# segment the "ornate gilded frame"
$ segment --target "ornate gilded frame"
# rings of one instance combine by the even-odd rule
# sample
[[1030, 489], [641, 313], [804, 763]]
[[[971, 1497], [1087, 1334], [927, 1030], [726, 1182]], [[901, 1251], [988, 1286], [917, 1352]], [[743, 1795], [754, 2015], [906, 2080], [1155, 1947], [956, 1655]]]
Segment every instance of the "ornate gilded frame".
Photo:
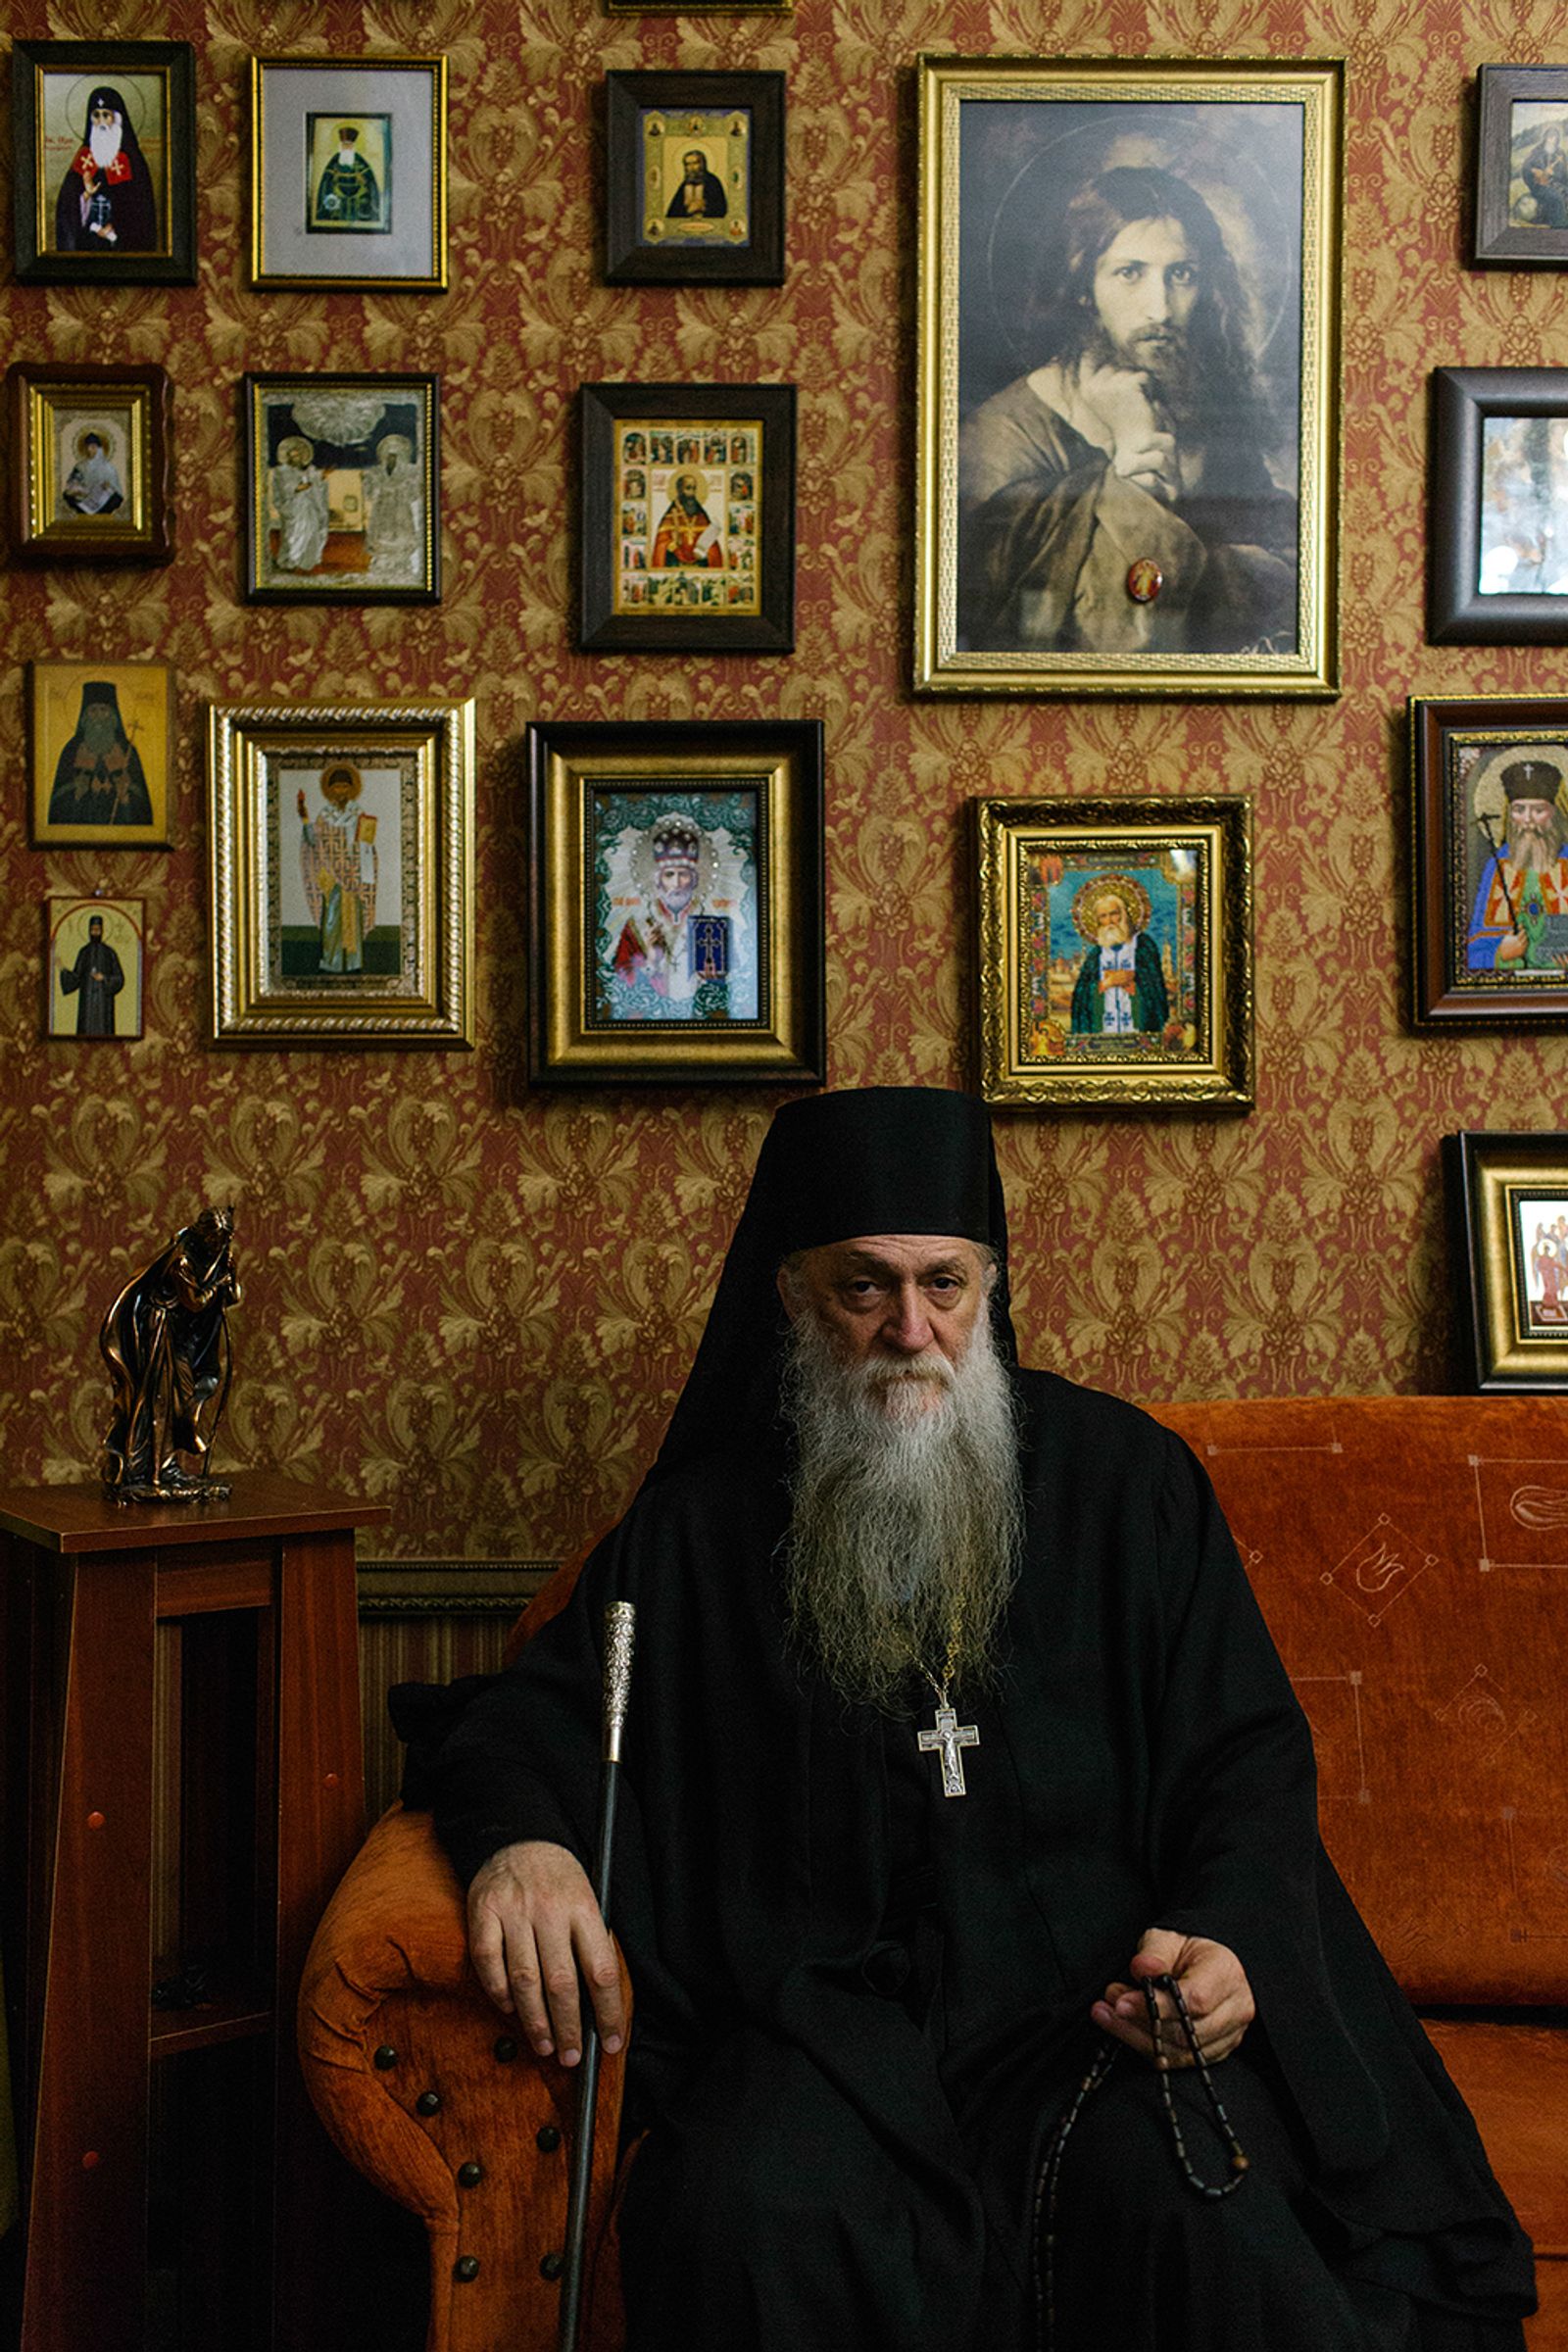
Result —
[[[1325, 697], [1338, 693], [1340, 287], [1344, 172], [1344, 62], [927, 57], [920, 60], [916, 553], [914, 688], [921, 693]], [[1296, 487], [1295, 626], [1232, 651], [1141, 650], [1132, 640], [1154, 629], [1163, 577], [1146, 550], [1132, 549], [1124, 595], [1149, 617], [1103, 606], [1095, 644], [1095, 614], [1072, 609], [1051, 644], [1004, 643], [1006, 626], [984, 612], [960, 569], [959, 426], [987, 400], [1039, 364], [1027, 319], [1036, 298], [1037, 222], [1060, 220], [1069, 195], [1100, 172], [1127, 160], [1168, 168], [1201, 194], [1233, 259], [1241, 254], [1244, 308], [1262, 322], [1249, 340], [1283, 439], [1271, 497]], [[1282, 612], [1288, 609], [1288, 571], [1269, 568]]]
[[1568, 1133], [1490, 1132], [1446, 1134], [1442, 1148], [1452, 1262], [1456, 1370], [1473, 1392], [1568, 1392]]
[[[985, 1102], [1002, 1108], [1250, 1106], [1254, 1093], [1250, 805], [1241, 797], [977, 800], [971, 803], [977, 969], [975, 991], [977, 1087]], [[1117, 894], [1160, 965], [1164, 1004], [1141, 976], [1146, 953], [1135, 942], [1138, 994], [1102, 987], [1099, 950], [1085, 927], [1097, 900]], [[1139, 1025], [1123, 1035], [1093, 1029], [1088, 1008], [1125, 993]]]
[[[219, 1046], [462, 1048], [472, 1047], [474, 704], [471, 700], [368, 708], [211, 707], [208, 726], [211, 941], [213, 960], [211, 1042]], [[332, 918], [329, 887], [350, 847], [370, 897], [370, 920]], [[349, 803], [359, 802], [352, 844], [333, 846], [323, 782], [345, 767], [353, 790], [334, 811], [340, 828]], [[364, 933], [355, 969], [354, 921]]]
[[[527, 728], [531, 891], [529, 1078], [534, 1084], [821, 1084], [825, 1073], [822, 722], [780, 719], [756, 722], [536, 722]], [[695, 889], [674, 921], [654, 896], [655, 827], [683, 819], [699, 837]]]
[[[171, 381], [162, 368], [17, 362], [7, 369], [11, 449], [10, 531], [14, 560], [29, 566], [166, 564], [175, 553]], [[112, 511], [61, 514], [72, 480], [67, 434], [77, 444], [95, 432], [121, 482], [121, 501]]]
[[[366, 288], [388, 292], [439, 292], [448, 287], [447, 59], [443, 56], [378, 56], [356, 59], [294, 54], [251, 58], [251, 207], [250, 282], [258, 288]], [[313, 144], [312, 122], [335, 114], [385, 126], [384, 142], [391, 165], [383, 197], [391, 218], [385, 241], [347, 227], [334, 234], [312, 222], [311, 172], [319, 159]]]
[[1525, 952], [1516, 969], [1498, 968], [1494, 946], [1483, 946], [1472, 964], [1471, 937], [1489, 913], [1480, 901], [1502, 899], [1504, 886], [1482, 891], [1502, 839], [1507, 808], [1500, 775], [1514, 761], [1547, 762], [1559, 778], [1552, 797], [1568, 842], [1568, 700], [1485, 697], [1433, 701], [1411, 697], [1408, 702], [1411, 880], [1411, 1019], [1417, 1029], [1467, 1027], [1560, 1028], [1568, 1024], [1568, 971], [1554, 960], [1550, 928], [1542, 925], [1539, 947]]

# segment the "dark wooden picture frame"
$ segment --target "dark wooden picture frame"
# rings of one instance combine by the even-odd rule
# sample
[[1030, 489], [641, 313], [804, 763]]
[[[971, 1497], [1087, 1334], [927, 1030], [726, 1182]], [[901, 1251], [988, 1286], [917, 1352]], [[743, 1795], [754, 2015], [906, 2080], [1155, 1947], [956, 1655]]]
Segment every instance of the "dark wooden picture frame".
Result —
[[[780, 284], [785, 275], [785, 76], [782, 73], [612, 72], [606, 75], [606, 179], [605, 276], [609, 283], [689, 283]], [[723, 209], [698, 216], [701, 225], [682, 227], [677, 168], [687, 150], [703, 157], [708, 203]]]
[[[1559, 429], [1554, 451], [1549, 427], [1568, 425], [1568, 369], [1542, 368], [1436, 368], [1432, 377], [1431, 533], [1428, 637], [1434, 643], [1568, 644], [1568, 458]], [[1538, 575], [1564, 581], [1563, 589], [1519, 586], [1518, 574], [1533, 564]], [[1503, 505], [1509, 474], [1525, 474]], [[1520, 465], [1539, 449], [1541, 466]]]
[[1443, 1136], [1442, 1152], [1450, 1247], [1455, 1372], [1465, 1393], [1568, 1393], [1568, 1133], [1471, 1131]]
[[1568, 266], [1568, 67], [1496, 65], [1478, 69], [1478, 124], [1473, 258], [1478, 265], [1552, 267]]
[[[196, 135], [194, 48], [187, 41], [15, 41], [12, 52], [12, 104], [16, 276], [24, 283], [192, 283], [196, 280], [195, 213]], [[116, 180], [95, 170], [91, 194], [83, 174], [78, 188], [71, 180], [76, 153], [86, 152], [89, 96], [100, 86], [130, 92]], [[154, 214], [153, 242], [133, 250], [119, 236], [114, 216], [116, 188], [137, 206], [151, 202]], [[69, 194], [79, 200], [68, 235], [84, 233], [83, 209], [99, 194], [104, 217], [92, 246], [62, 242]]]
[[[580, 534], [580, 647], [596, 652], [792, 652], [795, 632], [796, 391], [793, 385], [589, 383], [579, 393]], [[676, 507], [695, 495], [683, 529]], [[641, 497], [623, 496], [640, 477]]]
[[525, 733], [529, 792], [530, 939], [529, 1080], [537, 1084], [820, 1085], [825, 1075], [825, 954], [822, 722], [778, 719], [754, 722], [532, 722]]
[[[1473, 697], [1460, 700], [1409, 700], [1412, 981], [1411, 1017], [1416, 1028], [1568, 1026], [1568, 970], [1555, 961], [1559, 932], [1568, 956], [1568, 700]], [[1509, 853], [1532, 840], [1544, 841], [1549, 854], [1544, 866], [1531, 872]]]
[[17, 362], [7, 371], [10, 441], [10, 537], [15, 562], [35, 566], [167, 564], [175, 553], [171, 381], [163, 368]]
[[[439, 378], [430, 374], [322, 372], [315, 374], [246, 374], [240, 385], [240, 432], [244, 477], [243, 591], [248, 603], [330, 603], [352, 605], [436, 603], [441, 594]], [[299, 518], [287, 537], [285, 477], [298, 477]], [[308, 566], [284, 559], [311, 556]]]

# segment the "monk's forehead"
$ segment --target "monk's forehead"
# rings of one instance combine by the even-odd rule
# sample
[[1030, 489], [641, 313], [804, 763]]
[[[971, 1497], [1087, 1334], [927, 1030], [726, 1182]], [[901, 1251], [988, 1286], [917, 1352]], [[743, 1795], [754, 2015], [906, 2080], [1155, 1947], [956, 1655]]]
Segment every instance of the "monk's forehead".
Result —
[[964, 1237], [942, 1235], [900, 1235], [858, 1236], [818, 1246], [805, 1252], [807, 1263], [831, 1264], [835, 1270], [915, 1272], [931, 1272], [950, 1267], [972, 1268], [982, 1260], [979, 1247]]

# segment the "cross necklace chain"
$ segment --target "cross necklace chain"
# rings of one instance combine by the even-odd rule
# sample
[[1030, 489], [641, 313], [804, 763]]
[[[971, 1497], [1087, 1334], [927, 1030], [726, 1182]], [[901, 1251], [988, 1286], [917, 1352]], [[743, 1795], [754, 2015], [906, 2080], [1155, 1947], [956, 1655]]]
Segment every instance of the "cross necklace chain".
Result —
[[944, 1671], [940, 1681], [910, 1648], [910, 1654], [936, 1698], [934, 1726], [917, 1732], [917, 1744], [920, 1752], [940, 1755], [944, 1797], [961, 1797], [967, 1793], [960, 1750], [980, 1745], [978, 1729], [974, 1724], [958, 1725], [956, 1711], [950, 1702], [950, 1690], [960, 1640], [960, 1627], [956, 1622], [950, 1636]]

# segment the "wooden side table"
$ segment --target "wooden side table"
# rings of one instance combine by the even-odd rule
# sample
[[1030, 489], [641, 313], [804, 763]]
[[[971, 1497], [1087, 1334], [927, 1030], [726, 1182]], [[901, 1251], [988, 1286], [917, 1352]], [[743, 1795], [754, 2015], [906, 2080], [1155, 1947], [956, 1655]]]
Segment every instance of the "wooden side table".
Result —
[[[139, 2352], [150, 2340], [319, 2352], [323, 2285], [342, 2253], [330, 2225], [341, 2167], [308, 2105], [294, 2055], [293, 2010], [309, 1937], [365, 1830], [353, 1529], [385, 1518], [384, 1507], [264, 1473], [237, 1473], [227, 1502], [119, 1506], [85, 1485], [0, 1492], [0, 1684], [6, 1715], [0, 1765], [0, 1910], [25, 2206], [21, 2352]], [[206, 1978], [196, 2006], [153, 2008], [153, 1972], [196, 1962]], [[149, 2152], [170, 2214], [149, 2259]], [[155, 1906], [171, 1949], [153, 1953]]]

